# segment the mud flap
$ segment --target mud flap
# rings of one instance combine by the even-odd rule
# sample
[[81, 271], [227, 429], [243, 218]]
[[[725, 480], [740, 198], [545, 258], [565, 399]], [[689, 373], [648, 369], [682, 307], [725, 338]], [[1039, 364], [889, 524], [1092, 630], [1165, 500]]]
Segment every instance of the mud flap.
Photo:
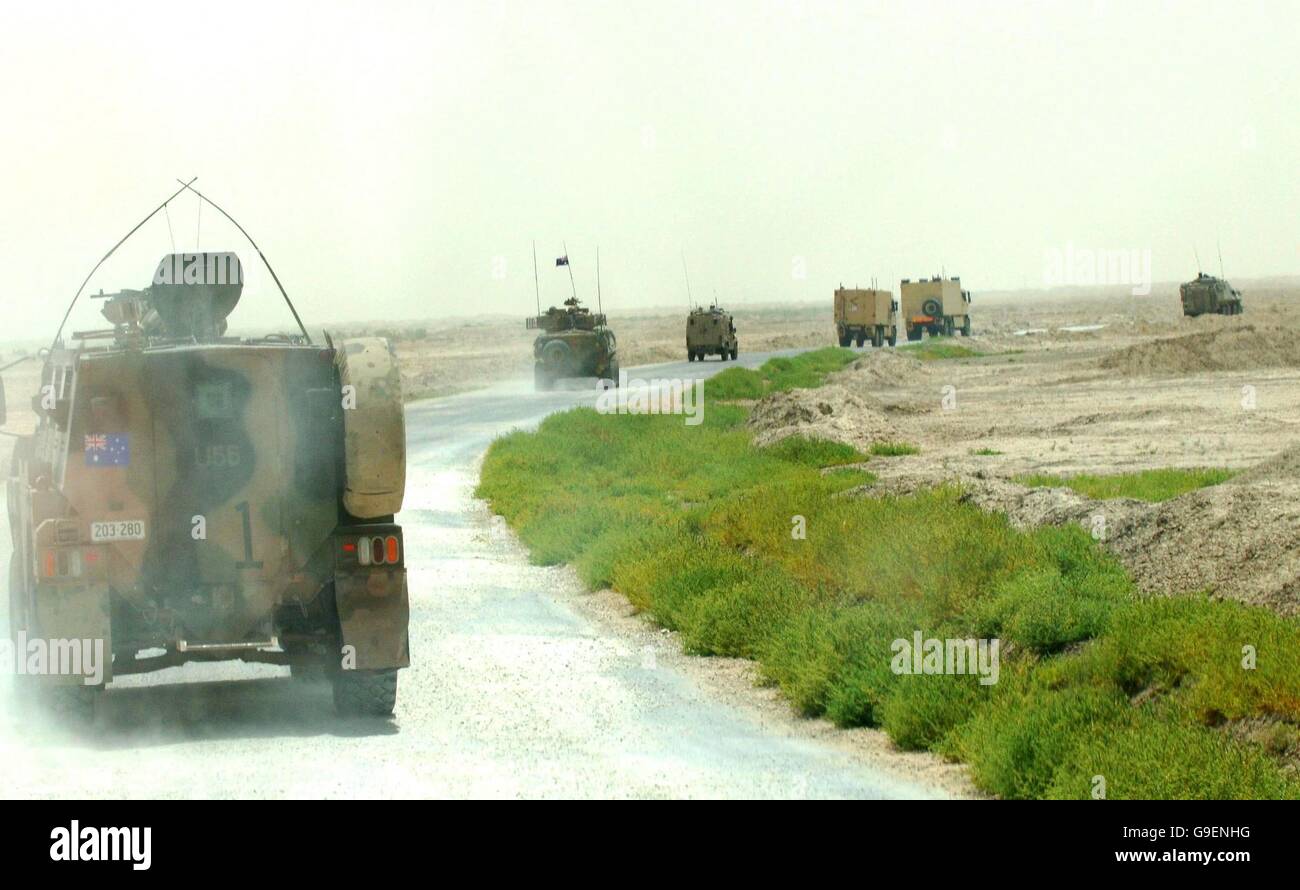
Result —
[[[25, 636], [26, 652], [15, 650], [15, 661], [23, 659], [29, 673], [41, 673], [35, 679], [57, 685], [83, 684], [88, 682], [107, 683], [112, 679], [112, 652], [109, 590], [106, 584], [75, 585], [59, 584], [43, 584], [38, 587], [36, 595], [36, 613]], [[33, 658], [44, 664], [37, 670]]]
[[409, 667], [409, 644], [408, 637], [409, 603], [405, 568], [373, 569], [352, 572], [335, 572], [335, 594], [343, 645], [356, 661], [350, 666], [361, 671]]

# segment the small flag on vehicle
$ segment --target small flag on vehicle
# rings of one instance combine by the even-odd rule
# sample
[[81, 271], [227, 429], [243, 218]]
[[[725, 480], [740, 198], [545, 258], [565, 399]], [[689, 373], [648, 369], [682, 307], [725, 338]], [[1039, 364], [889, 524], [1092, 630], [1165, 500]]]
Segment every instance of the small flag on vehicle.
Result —
[[95, 467], [130, 466], [130, 455], [129, 436], [125, 434], [87, 434], [84, 439], [84, 454], [86, 467]]
[[565, 255], [556, 259], [556, 267], [564, 266], [568, 266], [569, 262], [567, 255]]

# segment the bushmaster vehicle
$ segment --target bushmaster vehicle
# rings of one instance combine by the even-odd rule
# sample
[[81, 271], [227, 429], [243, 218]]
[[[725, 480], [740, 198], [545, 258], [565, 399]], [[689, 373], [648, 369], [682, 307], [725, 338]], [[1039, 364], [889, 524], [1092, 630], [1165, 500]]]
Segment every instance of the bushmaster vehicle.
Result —
[[913, 281], [906, 279], [901, 282], [900, 293], [906, 336], [909, 341], [919, 340], [927, 330], [931, 336], [953, 336], [958, 329], [964, 337], [971, 334], [971, 323], [969, 314], [970, 292], [963, 290], [958, 277], [949, 278], [935, 276], [929, 279]]
[[707, 355], [718, 355], [723, 361], [738, 358], [738, 344], [733, 316], [715, 304], [709, 308], [699, 307], [692, 309], [688, 316], [686, 331], [686, 343], [689, 361], [703, 361]]
[[1242, 295], [1225, 280], [1205, 273], [1198, 273], [1197, 279], [1180, 285], [1180, 294], [1184, 315], [1190, 317], [1206, 314], [1237, 315], [1243, 312]]
[[9, 578], [10, 630], [18, 653], [33, 641], [92, 641], [103, 653], [102, 673], [92, 677], [89, 664], [25, 679], [47, 701], [93, 717], [95, 692], [115, 676], [161, 669], [192, 661], [238, 660], [290, 666], [294, 676], [327, 676], [341, 714], [388, 715], [395, 706], [398, 669], [409, 666], [408, 603], [403, 534], [393, 517], [401, 509], [405, 482], [405, 433], [398, 365], [388, 341], [375, 337], [314, 344], [304, 327], [300, 334], [245, 338], [225, 336], [226, 320], [241, 298], [244, 273], [235, 253], [166, 255], [148, 287], [100, 296], [110, 328], [56, 336], [32, 404], [39, 418], [36, 431], [18, 439], [5, 490], [13, 547]]
[[897, 318], [898, 302], [894, 300], [891, 291], [875, 289], [846, 289], [841, 286], [834, 293], [834, 313], [839, 346], [846, 347], [855, 343], [859, 348], [869, 341], [873, 347], [880, 347], [887, 341], [891, 347], [897, 343]]
[[604, 313], [591, 313], [575, 296], [565, 300], [563, 309], [552, 306], [543, 314], [526, 319], [526, 328], [542, 331], [534, 342], [535, 384], [537, 390], [551, 390], [559, 378], [594, 377], [612, 381], [613, 386], [619, 386], [619, 368], [616, 339], [613, 332], [608, 327]]

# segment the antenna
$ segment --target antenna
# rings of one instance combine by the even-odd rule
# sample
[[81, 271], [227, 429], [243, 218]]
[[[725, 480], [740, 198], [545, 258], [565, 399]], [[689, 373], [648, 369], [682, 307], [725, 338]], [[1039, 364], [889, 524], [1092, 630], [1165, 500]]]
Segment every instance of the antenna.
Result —
[[540, 316], [540, 291], [535, 240], [532, 242], [534, 267], [535, 281], [535, 298], [537, 314]]
[[312, 343], [311, 338], [297, 311], [273, 269], [260, 248], [238, 222], [233, 219], [227, 212], [193, 187], [191, 183], [183, 183], [181, 188], [190, 190], [204, 202], [212, 206], [237, 228], [244, 236], [258, 253], [260, 258], [275, 282], [308, 344]]
[[168, 203], [188, 188], [198, 177], [194, 177], [187, 183], [182, 183], [182, 187], [151, 212], [132, 228], [94, 267], [79, 287], [60, 324], [51, 347], [51, 354], [60, 341], [62, 332], [75, 305], [86, 285], [103, 263], [109, 259], [117, 249], [158, 212], [166, 207]]
[[1220, 278], [1225, 278], [1224, 274], [1222, 256], [1220, 243], [1218, 238], [1216, 236], [1216, 249], [1218, 252], [1218, 256], [1220, 267]]
[[598, 312], [603, 313], [603, 306], [601, 294], [600, 271], [599, 248], [597, 244], [596, 253], [597, 281], [598, 297]]
[[684, 255], [684, 250], [682, 250], [681, 255], [682, 262], [686, 286], [688, 293], [688, 306], [693, 309], [694, 305], [689, 280], [689, 275]]
[[1194, 245], [1194, 255], [1198, 272], [1198, 277], [1201, 273], [1201, 265], [1199, 259], [1199, 253]]
[[576, 285], [573, 274], [571, 261], [567, 249], [567, 243], [562, 242], [566, 263], [565, 264], [570, 276], [571, 282], [572, 296], [576, 301]]

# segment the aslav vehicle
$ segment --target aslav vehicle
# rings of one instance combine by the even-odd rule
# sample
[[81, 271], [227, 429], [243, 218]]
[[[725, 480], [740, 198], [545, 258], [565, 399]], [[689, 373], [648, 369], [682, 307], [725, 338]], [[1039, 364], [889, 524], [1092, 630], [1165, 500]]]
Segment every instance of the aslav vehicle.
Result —
[[10, 567], [10, 630], [19, 654], [34, 640], [52, 641], [84, 641], [102, 648], [101, 674], [93, 675], [89, 658], [72, 670], [20, 676], [39, 700], [93, 718], [96, 695], [112, 678], [199, 661], [238, 660], [290, 666], [294, 676], [327, 676], [340, 714], [383, 716], [394, 711], [398, 669], [409, 666], [408, 603], [403, 532], [393, 519], [402, 506], [405, 480], [405, 433], [398, 366], [388, 342], [375, 337], [314, 344], [307, 333], [251, 338], [225, 336], [226, 320], [241, 298], [244, 273], [234, 253], [193, 253], [164, 256], [149, 287], [100, 296], [110, 328], [74, 333], [69, 344], [58, 337], [45, 359], [40, 390], [32, 400], [39, 425], [17, 443], [7, 484], [7, 505], [14, 546]]
[[738, 358], [738, 343], [733, 316], [715, 304], [708, 308], [696, 307], [689, 313], [686, 328], [686, 343], [689, 361], [703, 361], [707, 355], [717, 355], [724, 361]]
[[890, 291], [874, 289], [846, 289], [841, 286], [834, 293], [834, 313], [839, 346], [846, 347], [855, 343], [859, 348], [869, 341], [873, 347], [882, 347], [886, 341], [891, 347], [897, 342], [897, 316], [898, 304]]
[[923, 334], [928, 331], [930, 336], [953, 336], [959, 329], [963, 336], [969, 336], [971, 332], [969, 309], [971, 298], [970, 292], [962, 289], [958, 277], [947, 278], [936, 276], [928, 280], [911, 281], [905, 278], [901, 283], [900, 292], [906, 335], [909, 341], [920, 340]]
[[1242, 295], [1225, 280], [1205, 273], [1198, 273], [1197, 279], [1180, 285], [1180, 294], [1184, 315], [1190, 317], [1206, 314], [1237, 315], [1243, 312]]
[[591, 377], [612, 381], [613, 386], [619, 386], [619, 368], [616, 339], [603, 313], [591, 313], [575, 296], [565, 300], [563, 309], [551, 307], [544, 314], [528, 318], [525, 327], [542, 331], [534, 342], [535, 382], [537, 390], [552, 390], [560, 378]]

